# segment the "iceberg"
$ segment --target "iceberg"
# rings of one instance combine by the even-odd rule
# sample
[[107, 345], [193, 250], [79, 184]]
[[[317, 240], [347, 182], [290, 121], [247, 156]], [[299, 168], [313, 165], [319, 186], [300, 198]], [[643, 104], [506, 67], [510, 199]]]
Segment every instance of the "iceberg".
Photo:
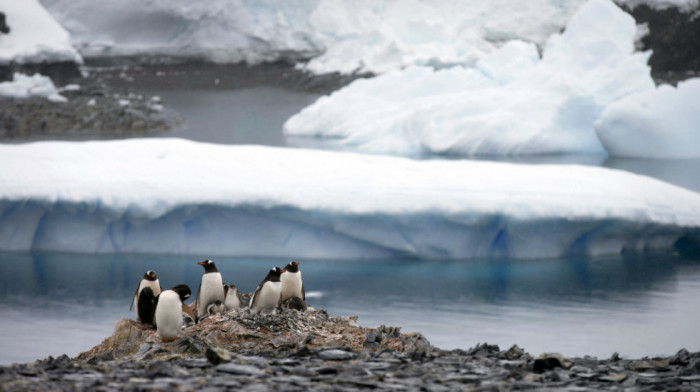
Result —
[[456, 67], [445, 70], [417, 67], [387, 73], [368, 80], [360, 80], [319, 100], [288, 120], [283, 131], [290, 136], [312, 136], [329, 138], [331, 144], [366, 152], [415, 156], [437, 154], [489, 156], [580, 153], [605, 154], [593, 125], [606, 106], [630, 94], [654, 91], [654, 86], [647, 63], [649, 53], [635, 53], [634, 44], [637, 28], [633, 18], [608, 0], [591, 0], [581, 7], [572, 17], [563, 33], [551, 36], [540, 59], [535, 44], [519, 41], [509, 41], [498, 50], [478, 61], [473, 68]]
[[700, 158], [700, 77], [679, 83], [677, 88], [666, 85], [659, 86], [656, 90], [630, 95], [607, 106], [595, 124], [596, 131], [602, 143], [611, 155], [633, 157], [668, 158]]
[[82, 58], [72, 46], [68, 32], [56, 22], [37, 0], [0, 0], [0, 11], [5, 13], [10, 30], [9, 34], [0, 34], [0, 65], [7, 65], [11, 63], [25, 64], [30, 63], [55, 62], [70, 62], [82, 64]]
[[313, 73], [379, 73], [412, 65], [435, 65], [472, 64], [507, 40], [518, 39], [543, 45], [550, 34], [558, 32], [584, 0], [532, 0], [515, 4], [508, 0], [392, 0], [379, 2], [370, 0], [305, 0], [292, 2], [281, 0], [218, 0], [203, 2], [180, 0], [107, 0], [96, 2], [92, 0], [41, 0], [45, 6], [61, 24], [69, 30], [77, 47], [87, 57], [105, 56], [158, 55], [194, 57], [221, 62], [307, 61], [299, 66]]
[[56, 251], [94, 253], [154, 253], [339, 259], [404, 257], [433, 259], [534, 258], [672, 250], [679, 240], [697, 240], [700, 235], [700, 194], [653, 179], [616, 170], [572, 165], [523, 165], [483, 161], [415, 160], [397, 157], [298, 149], [207, 144], [177, 139], [133, 139], [120, 141], [82, 142], [41, 142], [0, 147], [0, 251]]

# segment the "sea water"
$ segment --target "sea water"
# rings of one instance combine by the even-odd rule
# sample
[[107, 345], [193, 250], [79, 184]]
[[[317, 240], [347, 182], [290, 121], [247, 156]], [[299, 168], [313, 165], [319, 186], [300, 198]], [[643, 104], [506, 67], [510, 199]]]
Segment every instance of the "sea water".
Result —
[[[689, 260], [674, 256], [627, 256], [597, 259], [444, 261], [434, 260], [299, 260], [309, 305], [342, 316], [358, 315], [361, 326], [376, 327], [382, 324], [402, 327], [402, 332], [421, 332], [436, 346], [447, 349], [472, 347], [481, 342], [497, 344], [504, 349], [516, 344], [533, 354], [555, 351], [570, 356], [592, 355], [605, 358], [615, 352], [628, 357], [671, 354], [682, 348], [694, 351], [700, 350], [700, 301], [700, 260]], [[88, 349], [110, 336], [117, 321], [123, 317], [135, 319], [130, 302], [140, 278], [147, 269], [155, 270], [164, 289], [184, 282], [193, 289], [193, 299], [204, 269], [196, 263], [210, 256], [134, 255], [95, 255], [48, 253], [0, 253], [0, 348], [0, 364], [29, 361], [65, 353], [72, 356]], [[271, 267], [284, 265], [290, 260], [213, 257], [226, 283], [235, 284], [241, 292], [252, 292]]]

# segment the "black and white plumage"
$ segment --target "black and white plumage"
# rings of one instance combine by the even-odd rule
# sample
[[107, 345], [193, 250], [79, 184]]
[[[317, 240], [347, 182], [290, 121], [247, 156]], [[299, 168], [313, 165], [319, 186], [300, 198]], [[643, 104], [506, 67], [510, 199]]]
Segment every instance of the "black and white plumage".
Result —
[[301, 273], [298, 267], [300, 263], [293, 261], [284, 266], [285, 273], [281, 275], [280, 279], [281, 281], [281, 290], [280, 303], [292, 297], [297, 297], [305, 301], [305, 291], [301, 276]]
[[197, 263], [204, 267], [204, 273], [201, 280], [197, 295], [196, 301], [197, 317], [203, 317], [206, 313], [208, 305], [217, 301], [224, 302], [224, 291], [222, 277], [212, 260], [207, 260]]
[[140, 322], [148, 323], [146, 321], [142, 320], [140, 315], [139, 308], [139, 298], [141, 293], [144, 288], [149, 287], [151, 290], [154, 297], [156, 297], [161, 293], [162, 289], [156, 274], [154, 270], [149, 270], [144, 273], [139, 283], [134, 294], [130, 308], [130, 310], [135, 307], [135, 311], [138, 317]]
[[216, 302], [210, 303], [207, 307], [206, 315], [210, 315], [219, 314], [224, 314], [226, 311], [226, 309], [223, 302], [217, 300]]
[[191, 289], [186, 285], [180, 284], [162, 292], [156, 299], [156, 305], [154, 318], [157, 331], [160, 336], [163, 340], [172, 340], [177, 338], [181, 333], [181, 328], [183, 321], [183, 302], [191, 296]]
[[249, 306], [251, 313], [256, 314], [260, 313], [264, 308], [275, 307], [278, 305], [281, 291], [281, 287], [280, 276], [285, 272], [277, 267], [271, 269], [266, 277], [257, 287], [251, 299]]
[[235, 285], [230, 285], [224, 284], [224, 294], [225, 298], [224, 303], [226, 310], [227, 311], [237, 310], [241, 307], [241, 303], [238, 294], [237, 289]]
[[138, 297], [137, 308], [137, 312], [138, 318], [141, 323], [152, 325], [154, 324], [154, 319], [156, 306], [157, 296], [155, 296], [151, 287], [146, 287], [141, 290]]

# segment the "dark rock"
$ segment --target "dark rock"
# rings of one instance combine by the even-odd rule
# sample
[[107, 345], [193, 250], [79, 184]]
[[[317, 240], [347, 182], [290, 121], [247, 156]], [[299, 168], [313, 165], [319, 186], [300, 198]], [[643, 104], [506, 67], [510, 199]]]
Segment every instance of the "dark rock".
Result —
[[6, 16], [5, 12], [0, 12], [0, 33], [9, 34], [10, 30], [10, 28], [7, 23]]
[[205, 353], [207, 359], [214, 365], [216, 365], [227, 362], [230, 362], [232, 359], [231, 353], [229, 351], [219, 347], [208, 347]]
[[523, 356], [525, 352], [520, 348], [516, 345], [513, 345], [509, 350], [504, 353], [506, 359], [513, 360], [518, 359]]
[[536, 373], [543, 373], [544, 371], [551, 370], [557, 368], [569, 369], [573, 366], [572, 362], [564, 358], [561, 354], [553, 353], [546, 353], [539, 356], [534, 362], [533, 367], [533, 371]]
[[265, 374], [263, 371], [254, 366], [246, 365], [242, 365], [231, 363], [227, 363], [217, 366], [216, 369], [219, 372], [223, 372], [231, 374], [253, 376], [261, 376]]
[[165, 377], [176, 377], [177, 373], [169, 363], [165, 362], [157, 361], [159, 362], [154, 362], [150, 364], [147, 368], [145, 373], [148, 378]]

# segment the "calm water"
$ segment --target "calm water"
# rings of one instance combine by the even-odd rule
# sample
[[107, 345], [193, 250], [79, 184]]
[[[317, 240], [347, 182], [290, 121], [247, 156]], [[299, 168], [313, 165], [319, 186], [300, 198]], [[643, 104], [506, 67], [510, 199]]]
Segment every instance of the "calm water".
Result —
[[[359, 324], [372, 327], [382, 324], [402, 326], [404, 331], [421, 331], [434, 344], [443, 348], [468, 348], [480, 342], [496, 343], [505, 348], [517, 344], [534, 354], [546, 351], [557, 351], [569, 355], [592, 355], [607, 357], [616, 351], [631, 357], [674, 353], [679, 349], [700, 350], [700, 337], [697, 327], [700, 323], [700, 261], [684, 260], [674, 257], [637, 257], [588, 260], [543, 260], [527, 261], [497, 260], [478, 262], [399, 260], [349, 261], [301, 260], [305, 286], [312, 295], [308, 303], [338, 315], [359, 315]], [[130, 299], [141, 275], [148, 269], [156, 269], [164, 288], [185, 282], [195, 291], [202, 273], [197, 257], [138, 255], [95, 255], [0, 253], [0, 328], [4, 331], [0, 338], [0, 363], [23, 362], [64, 353], [74, 355], [97, 344], [110, 335], [116, 322], [123, 317], [135, 317], [129, 311]], [[283, 266], [288, 260], [217, 258], [216, 262], [226, 282], [234, 283], [243, 291], [252, 291], [271, 266]]]

